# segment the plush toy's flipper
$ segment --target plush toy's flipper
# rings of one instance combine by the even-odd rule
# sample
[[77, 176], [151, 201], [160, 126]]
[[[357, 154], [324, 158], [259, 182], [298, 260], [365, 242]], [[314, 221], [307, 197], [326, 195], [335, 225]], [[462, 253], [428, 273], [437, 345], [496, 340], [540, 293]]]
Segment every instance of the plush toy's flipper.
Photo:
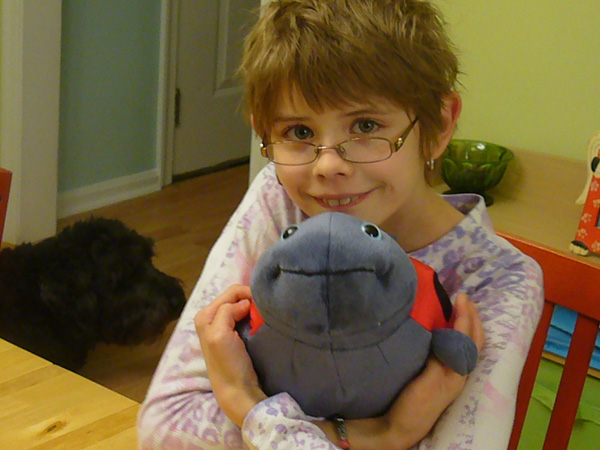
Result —
[[437, 329], [432, 332], [432, 340], [431, 344], [433, 353], [439, 359], [446, 365], [461, 375], [466, 375], [473, 371], [477, 362], [478, 352], [476, 345], [473, 340], [466, 335], [458, 331], [451, 329]]

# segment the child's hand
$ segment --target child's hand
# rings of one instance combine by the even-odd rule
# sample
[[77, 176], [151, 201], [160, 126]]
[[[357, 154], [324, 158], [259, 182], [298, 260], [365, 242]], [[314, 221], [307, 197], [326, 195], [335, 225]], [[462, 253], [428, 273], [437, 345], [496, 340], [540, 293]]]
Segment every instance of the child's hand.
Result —
[[220, 406], [228, 417], [240, 427], [247, 414], [257, 403], [267, 397], [259, 387], [258, 379], [250, 358], [243, 342], [235, 329], [236, 323], [249, 313], [251, 293], [249, 286], [235, 285], [229, 288], [212, 302], [198, 313], [195, 318], [195, 325], [205, 359], [209, 376], [215, 397]]

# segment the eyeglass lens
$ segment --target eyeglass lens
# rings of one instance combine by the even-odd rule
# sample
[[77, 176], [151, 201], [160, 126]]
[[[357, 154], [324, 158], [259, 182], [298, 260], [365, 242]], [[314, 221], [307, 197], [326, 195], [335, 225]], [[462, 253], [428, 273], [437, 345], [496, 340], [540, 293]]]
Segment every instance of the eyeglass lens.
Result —
[[310, 143], [298, 142], [287, 142], [270, 144], [266, 146], [269, 159], [280, 164], [306, 164], [314, 161], [323, 150], [330, 148], [337, 151], [340, 156], [344, 159], [351, 162], [374, 162], [386, 159], [390, 157], [392, 153], [391, 143], [387, 139], [381, 138], [366, 138], [362, 139], [355, 139], [344, 142], [337, 146], [327, 147], [320, 147]]

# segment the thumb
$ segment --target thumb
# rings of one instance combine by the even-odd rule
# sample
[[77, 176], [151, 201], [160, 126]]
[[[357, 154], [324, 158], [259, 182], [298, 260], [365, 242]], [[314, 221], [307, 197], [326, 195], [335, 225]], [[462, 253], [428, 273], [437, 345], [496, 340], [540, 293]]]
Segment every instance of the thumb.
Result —
[[457, 295], [455, 302], [456, 317], [459, 318], [464, 318], [468, 313], [468, 301], [469, 297], [465, 294], [462, 293]]
[[485, 341], [485, 337], [480, 316], [474, 303], [470, 301], [468, 295], [464, 294], [457, 294], [455, 305], [456, 311], [456, 320], [454, 324], [454, 329], [463, 333], [472, 338], [480, 351], [483, 347]]
[[250, 301], [247, 299], [243, 299], [232, 305], [232, 317], [236, 323], [241, 320], [249, 314], [250, 308]]

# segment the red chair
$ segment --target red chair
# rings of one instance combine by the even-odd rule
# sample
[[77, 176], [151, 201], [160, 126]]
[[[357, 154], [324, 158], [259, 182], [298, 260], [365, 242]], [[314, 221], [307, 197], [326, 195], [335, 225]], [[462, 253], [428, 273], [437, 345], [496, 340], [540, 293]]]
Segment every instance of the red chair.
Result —
[[0, 243], [2, 242], [2, 238], [7, 210], [10, 187], [12, 177], [12, 173], [5, 169], [0, 168]]
[[559, 252], [517, 237], [499, 233], [522, 251], [535, 259], [540, 265], [544, 274], [545, 301], [541, 320], [535, 333], [519, 384], [515, 419], [508, 449], [516, 450], [519, 442], [547, 335], [555, 305], [559, 305], [577, 312], [578, 316], [550, 419], [543, 448], [545, 450], [566, 450], [568, 445], [599, 329], [600, 319], [600, 268], [573, 255]]

